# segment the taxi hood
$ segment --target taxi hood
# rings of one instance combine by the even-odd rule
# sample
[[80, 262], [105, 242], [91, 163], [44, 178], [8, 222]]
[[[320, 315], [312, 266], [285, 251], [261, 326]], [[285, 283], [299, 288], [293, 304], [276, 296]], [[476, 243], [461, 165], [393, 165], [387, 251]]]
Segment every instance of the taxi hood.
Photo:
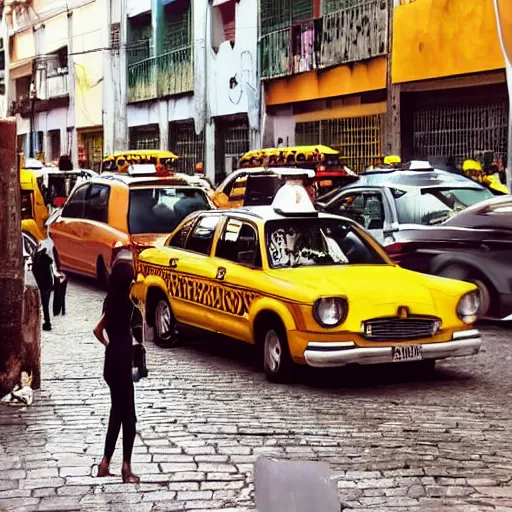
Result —
[[130, 235], [131, 240], [134, 245], [141, 250], [152, 247], [158, 247], [163, 246], [169, 235], [170, 234], [154, 233], [147, 233], [143, 234], [138, 234]]
[[269, 270], [268, 274], [279, 288], [291, 299], [312, 305], [319, 297], [338, 296], [345, 296], [350, 304], [373, 305], [395, 304], [400, 305], [415, 305], [426, 314], [436, 312], [440, 297], [451, 298], [456, 302], [462, 295], [475, 289], [475, 285], [414, 272], [392, 265], [341, 265], [333, 266], [301, 267]]

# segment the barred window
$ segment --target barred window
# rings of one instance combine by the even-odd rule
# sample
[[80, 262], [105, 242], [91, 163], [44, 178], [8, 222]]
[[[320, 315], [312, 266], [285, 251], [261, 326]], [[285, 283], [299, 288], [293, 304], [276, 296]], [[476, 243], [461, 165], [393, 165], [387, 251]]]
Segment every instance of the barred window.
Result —
[[153, 126], [130, 128], [130, 150], [160, 149], [160, 142], [159, 129], [157, 125]]
[[307, 20], [313, 19], [313, 0], [261, 0], [261, 30], [263, 35], [273, 31], [288, 27], [292, 24]]
[[497, 103], [462, 105], [438, 106], [428, 108], [418, 109], [413, 115], [413, 148], [414, 158], [426, 160], [435, 157], [445, 157], [454, 156], [457, 164], [461, 164], [466, 158], [474, 158], [486, 151], [491, 151], [505, 158], [507, 151], [508, 113], [508, 102], [495, 102]]
[[199, 135], [196, 134], [193, 121], [170, 123], [169, 144], [169, 149], [180, 157], [176, 164], [177, 171], [188, 174], [193, 174], [197, 163], [204, 161], [204, 131]]
[[381, 140], [382, 124], [382, 115], [377, 115], [337, 119], [300, 123], [296, 124], [295, 136], [297, 145], [305, 145], [324, 144], [340, 151], [344, 163], [352, 170], [356, 172], [363, 172], [378, 159], [382, 157], [382, 144]]

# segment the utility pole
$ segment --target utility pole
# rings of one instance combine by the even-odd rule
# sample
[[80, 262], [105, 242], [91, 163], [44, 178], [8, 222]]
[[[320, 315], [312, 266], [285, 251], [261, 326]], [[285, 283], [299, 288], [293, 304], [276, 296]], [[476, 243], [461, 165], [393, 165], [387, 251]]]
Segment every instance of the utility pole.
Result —
[[507, 186], [510, 191], [512, 184], [512, 3], [508, 0], [494, 0], [494, 4], [497, 24], [497, 30], [501, 45], [505, 62], [507, 84], [509, 100], [509, 117], [508, 132], [507, 155], [507, 161], [506, 176]]
[[33, 70], [32, 79], [29, 91], [29, 96], [31, 103], [30, 126], [30, 145], [29, 154], [30, 158], [34, 158], [35, 134], [35, 104], [36, 100], [35, 77], [35, 73]]

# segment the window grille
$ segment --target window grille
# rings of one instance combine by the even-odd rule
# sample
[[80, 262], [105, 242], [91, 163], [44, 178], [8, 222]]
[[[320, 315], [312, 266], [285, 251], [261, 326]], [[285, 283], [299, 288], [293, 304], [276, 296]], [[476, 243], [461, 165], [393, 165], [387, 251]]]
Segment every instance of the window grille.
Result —
[[200, 162], [204, 162], [204, 130], [200, 135], [196, 135], [194, 121], [188, 122], [170, 123], [170, 150], [179, 156], [176, 167], [177, 171], [189, 174], [194, 173], [196, 163]]
[[295, 134], [297, 145], [306, 145], [323, 144], [339, 150], [345, 164], [354, 171], [361, 172], [365, 170], [379, 158], [382, 158], [382, 144], [381, 140], [382, 124], [382, 116], [378, 115], [327, 120], [301, 123], [297, 123]]
[[266, 34], [280, 29], [289, 27], [291, 24], [313, 19], [313, 0], [261, 0], [261, 26], [262, 34]]
[[323, 15], [332, 13], [340, 10], [347, 9], [366, 3], [370, 3], [375, 0], [323, 0]]
[[160, 145], [160, 139], [158, 125], [153, 127], [135, 128], [130, 128], [130, 150], [159, 149]]
[[433, 157], [444, 157], [453, 156], [458, 164], [468, 158], [475, 158], [481, 151], [493, 151], [502, 157], [506, 157], [507, 149], [508, 117], [508, 106], [506, 102], [488, 103], [489, 104], [439, 106], [417, 110], [413, 115], [413, 152], [416, 159], [429, 159]]
[[[162, 27], [164, 44], [163, 43], [164, 53], [183, 48], [189, 46], [192, 41], [192, 13], [189, 0], [187, 0], [185, 7], [180, 10], [172, 6], [166, 9], [165, 20]], [[180, 7], [184, 7], [182, 3]]]

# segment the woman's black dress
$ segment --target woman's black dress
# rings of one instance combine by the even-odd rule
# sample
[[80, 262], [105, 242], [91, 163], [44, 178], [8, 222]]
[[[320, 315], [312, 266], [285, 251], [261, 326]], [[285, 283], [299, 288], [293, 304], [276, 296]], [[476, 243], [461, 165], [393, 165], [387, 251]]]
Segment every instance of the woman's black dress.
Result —
[[105, 455], [109, 461], [114, 451], [121, 425], [123, 426], [123, 462], [130, 462], [136, 431], [136, 420], [134, 396], [134, 388], [132, 376], [133, 350], [133, 342], [130, 327], [130, 323], [133, 310], [133, 306], [127, 293], [120, 294], [110, 290], [104, 304], [105, 325], [109, 341], [106, 351], [104, 369], [104, 378], [110, 389], [111, 395], [111, 409], [105, 447]]

